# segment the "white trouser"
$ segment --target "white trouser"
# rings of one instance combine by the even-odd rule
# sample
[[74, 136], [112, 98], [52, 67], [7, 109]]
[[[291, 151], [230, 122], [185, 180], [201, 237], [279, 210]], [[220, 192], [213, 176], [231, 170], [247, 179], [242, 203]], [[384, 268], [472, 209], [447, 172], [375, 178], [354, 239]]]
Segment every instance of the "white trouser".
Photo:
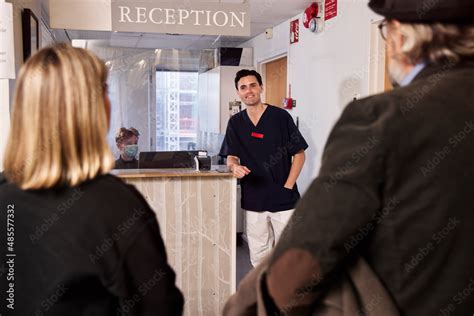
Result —
[[249, 245], [250, 259], [253, 267], [256, 267], [275, 245], [279, 239], [284, 228], [293, 214], [294, 209], [276, 212], [262, 212], [246, 211], [246, 233]]

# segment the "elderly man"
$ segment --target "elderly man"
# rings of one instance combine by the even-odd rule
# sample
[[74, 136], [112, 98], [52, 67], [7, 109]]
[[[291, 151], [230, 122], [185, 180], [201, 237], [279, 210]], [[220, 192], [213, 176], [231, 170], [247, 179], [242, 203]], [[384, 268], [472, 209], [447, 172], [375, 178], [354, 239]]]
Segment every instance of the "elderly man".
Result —
[[474, 88], [474, 2], [470, 0], [370, 0], [369, 7], [386, 18], [380, 27], [386, 41], [390, 77], [398, 89], [349, 104], [331, 133], [324, 152], [320, 174], [301, 201], [270, 258], [247, 276], [224, 310], [224, 315], [253, 315], [258, 309], [259, 314], [316, 315], [472, 315], [474, 311], [474, 254], [471, 243], [474, 239]]

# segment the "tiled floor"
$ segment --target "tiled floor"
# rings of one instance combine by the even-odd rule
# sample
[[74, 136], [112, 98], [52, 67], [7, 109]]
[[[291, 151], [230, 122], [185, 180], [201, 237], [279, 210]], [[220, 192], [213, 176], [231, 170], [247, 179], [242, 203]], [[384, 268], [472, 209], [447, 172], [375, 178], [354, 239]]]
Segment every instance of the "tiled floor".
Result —
[[245, 241], [240, 238], [237, 239], [241, 241], [238, 241], [237, 248], [237, 268], [236, 266], [237, 274], [236, 278], [237, 286], [238, 286], [240, 282], [243, 278], [252, 268], [252, 266], [250, 262], [248, 245]]

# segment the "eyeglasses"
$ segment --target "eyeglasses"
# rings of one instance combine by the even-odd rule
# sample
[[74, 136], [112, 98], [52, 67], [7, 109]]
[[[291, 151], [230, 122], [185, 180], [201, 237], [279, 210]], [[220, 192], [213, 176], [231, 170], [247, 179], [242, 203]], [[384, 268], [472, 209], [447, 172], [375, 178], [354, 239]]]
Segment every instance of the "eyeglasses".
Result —
[[384, 19], [378, 26], [381, 36], [383, 40], [386, 40], [387, 38], [388, 33], [387, 28], [389, 21], [386, 19]]

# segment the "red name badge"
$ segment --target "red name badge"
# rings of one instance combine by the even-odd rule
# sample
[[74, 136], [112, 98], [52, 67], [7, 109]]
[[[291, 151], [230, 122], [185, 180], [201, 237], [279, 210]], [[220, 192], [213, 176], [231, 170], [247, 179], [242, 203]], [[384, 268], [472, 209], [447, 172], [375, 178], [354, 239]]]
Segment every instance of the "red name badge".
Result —
[[263, 139], [264, 138], [264, 134], [256, 133], [257, 132], [252, 132], [251, 136], [255, 138]]

